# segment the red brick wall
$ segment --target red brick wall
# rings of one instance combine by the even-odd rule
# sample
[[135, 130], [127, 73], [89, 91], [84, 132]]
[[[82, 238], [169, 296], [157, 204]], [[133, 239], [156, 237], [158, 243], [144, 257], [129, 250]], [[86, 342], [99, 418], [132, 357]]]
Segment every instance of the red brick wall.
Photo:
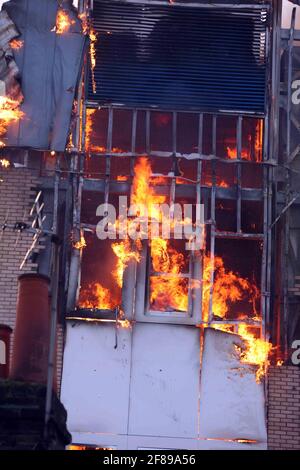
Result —
[[[21, 272], [19, 267], [32, 241], [32, 235], [25, 232], [20, 236], [16, 246], [17, 233], [7, 228], [3, 234], [0, 243], [0, 322], [8, 325], [14, 329], [15, 323], [17, 292], [17, 278], [23, 272], [27, 272], [37, 269], [32, 263], [28, 263]], [[4, 169], [0, 169], [0, 227], [9, 211], [7, 223], [11, 225], [23, 220], [25, 209], [27, 214], [25, 220], [27, 223], [30, 209], [36, 195], [36, 189], [38, 181], [36, 177], [30, 170], [24, 169], [16, 169], [12, 168]]]
[[280, 367], [272, 367], [269, 372], [268, 395], [268, 448], [271, 450], [300, 450], [300, 368], [295, 366], [282, 366]]

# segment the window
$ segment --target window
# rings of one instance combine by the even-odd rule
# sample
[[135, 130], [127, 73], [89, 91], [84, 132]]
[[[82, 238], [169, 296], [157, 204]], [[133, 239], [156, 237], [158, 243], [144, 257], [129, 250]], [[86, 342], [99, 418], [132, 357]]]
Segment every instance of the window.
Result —
[[[85, 180], [82, 204], [82, 228], [85, 232], [86, 244], [82, 256], [81, 290], [78, 304], [79, 308], [114, 312], [119, 307], [128, 319], [145, 322], [167, 322], [187, 324], [214, 323], [233, 331], [238, 323], [245, 322], [260, 330], [263, 316], [261, 292], [264, 280], [261, 261], [265, 255], [263, 224], [263, 209], [264, 205], [263, 180], [257, 177], [263, 156], [263, 120], [253, 117], [206, 114], [135, 110], [121, 110], [111, 107], [87, 110], [86, 147], [88, 154], [85, 164]], [[116, 240], [99, 240], [95, 235], [99, 217], [95, 215], [99, 203], [109, 202], [116, 208], [116, 216], [119, 221], [119, 196], [126, 196], [128, 200], [177, 204], [182, 210], [185, 204], [190, 205], [192, 225], [196, 226], [196, 205], [200, 203], [204, 207], [205, 241], [195, 252], [188, 249], [187, 240], [178, 238], [172, 230], [167, 238], [158, 236], [142, 239], [139, 245], [132, 241]], [[162, 219], [159, 219], [159, 230], [162, 230]], [[141, 156], [138, 147], [144, 150]]]

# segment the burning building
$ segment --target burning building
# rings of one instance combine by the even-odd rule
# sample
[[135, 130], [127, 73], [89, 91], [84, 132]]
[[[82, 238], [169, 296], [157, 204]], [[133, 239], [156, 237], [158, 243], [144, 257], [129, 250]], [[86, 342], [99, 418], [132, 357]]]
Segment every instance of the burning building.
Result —
[[[299, 196], [297, 189], [299, 177], [299, 31], [296, 27], [296, 6], [293, 10], [289, 29], [281, 26], [281, 1], [242, 1], [236, 2], [104, 0], [80, 1], [78, 11], [69, 2], [41, 1], [38, 9], [27, 0], [28, 24], [22, 22], [24, 13], [13, 0], [5, 5], [5, 13], [17, 30], [10, 48], [21, 78], [22, 93], [11, 120], [6, 124], [6, 103], [0, 110], [1, 132], [4, 136], [0, 162], [2, 217], [0, 284], [6, 285], [8, 275], [13, 295], [4, 288], [0, 320], [14, 329], [16, 281], [19, 267], [50, 278], [51, 322], [47, 390], [51, 393], [56, 358], [60, 397], [68, 413], [68, 425], [74, 448], [157, 449], [299, 449], [299, 361], [300, 330], [298, 294]], [[13, 186], [23, 189], [21, 214], [12, 201]], [[29, 54], [39, 40], [50, 54]], [[32, 211], [24, 212], [33, 197]], [[48, 406], [46, 420], [52, 414]], [[16, 242], [14, 253], [9, 247]]]

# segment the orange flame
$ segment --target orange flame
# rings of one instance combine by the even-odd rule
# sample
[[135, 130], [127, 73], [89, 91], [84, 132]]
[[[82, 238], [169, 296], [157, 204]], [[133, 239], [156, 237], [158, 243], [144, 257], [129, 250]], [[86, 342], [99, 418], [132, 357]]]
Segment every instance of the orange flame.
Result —
[[56, 25], [53, 29], [52, 31], [54, 31], [59, 35], [63, 34], [68, 33], [72, 25], [75, 24], [75, 20], [73, 20], [69, 17], [68, 12], [62, 9], [59, 9], [57, 13], [56, 20]]
[[[160, 211], [154, 206], [158, 204], [163, 204], [166, 200], [166, 196], [159, 195], [155, 194], [155, 190], [150, 184], [151, 175], [152, 173], [150, 161], [147, 157], [140, 157], [137, 162], [134, 169], [133, 190], [132, 189], [131, 204], [141, 205], [141, 209], [146, 208], [149, 218], [155, 219], [160, 221], [161, 217]], [[141, 213], [140, 216], [145, 216], [146, 214]]]
[[73, 244], [73, 247], [76, 249], [80, 250], [86, 247], [87, 246], [86, 241], [83, 235], [81, 235], [80, 240]]
[[[243, 299], [246, 295], [252, 302], [253, 312], [256, 316], [256, 303], [259, 297], [259, 292], [257, 286], [246, 279], [241, 277], [237, 274], [226, 270], [222, 257], [215, 256], [213, 265], [214, 269], [213, 301], [213, 312], [214, 316], [225, 319], [231, 305]], [[203, 298], [202, 302], [203, 318], [204, 322], [208, 322], [209, 312], [210, 288], [210, 281], [212, 261], [209, 255], [204, 257], [203, 280]]]
[[78, 17], [81, 21], [82, 22], [82, 26], [83, 34], [88, 34], [89, 28], [89, 24], [88, 17], [86, 12], [83, 12], [79, 14]]
[[94, 73], [96, 65], [96, 43], [98, 39], [97, 34], [94, 30], [92, 26], [88, 14], [87, 16], [87, 12], [83, 12], [78, 15], [79, 19], [81, 20], [82, 26], [83, 34], [88, 35], [90, 40], [90, 44], [89, 49], [91, 65], [92, 84], [92, 88], [94, 95], [96, 92], [96, 84], [95, 77]]
[[179, 276], [185, 264], [184, 255], [169, 245], [170, 241], [160, 238], [155, 238], [151, 240], [150, 246], [153, 271], [159, 275], [150, 277], [150, 303], [152, 309], [162, 311], [176, 310], [184, 312], [188, 310], [188, 280]]
[[270, 364], [269, 356], [273, 348], [272, 344], [262, 339], [256, 337], [248, 326], [244, 324], [240, 324], [238, 327], [238, 333], [246, 343], [246, 348], [241, 353], [241, 357], [240, 359], [242, 363], [252, 364], [258, 366], [256, 373], [256, 382], [260, 383], [261, 380]]
[[6, 159], [0, 159], [0, 166], [4, 168], [8, 168], [10, 166], [10, 162]]
[[13, 39], [14, 40], [10, 41], [10, 45], [11, 49], [16, 50], [18, 50], [22, 48], [24, 44], [24, 41], [23, 40]]
[[[254, 140], [254, 151], [254, 157], [255, 161], [260, 162], [262, 159], [263, 137], [263, 121], [258, 119], [256, 126], [254, 139], [253, 138], [252, 134], [249, 134], [248, 137], [249, 147], [242, 148], [241, 153], [241, 157], [243, 160], [252, 161], [251, 151], [251, 147], [253, 147], [252, 142]], [[237, 147], [228, 145], [227, 148], [227, 157], [230, 159], [237, 159]]]
[[[228, 146], [227, 149], [227, 157], [230, 159], [237, 159], [237, 147], [232, 147]], [[242, 149], [241, 154], [241, 158], [245, 160], [251, 161], [251, 157], [250, 153], [248, 149]]]
[[86, 127], [85, 146], [87, 151], [98, 153], [103, 153], [106, 151], [105, 147], [97, 146], [96, 146], [92, 144], [93, 124], [93, 117], [97, 110], [92, 108], [87, 108], [86, 113]]
[[112, 243], [112, 249], [117, 258], [117, 265], [113, 273], [114, 278], [119, 288], [121, 288], [123, 284], [123, 278], [124, 272], [130, 260], [135, 260], [138, 262], [140, 261], [140, 257], [139, 253], [132, 248], [129, 240], [126, 240], [119, 243]]
[[96, 283], [88, 285], [86, 288], [80, 290], [79, 303], [79, 308], [109, 310], [114, 308], [114, 303], [111, 297], [112, 297], [109, 289], [105, 288], [101, 284], [96, 282]]
[[[24, 115], [22, 111], [18, 109], [20, 103], [17, 101], [4, 96], [0, 96], [0, 137], [6, 134], [8, 127], [10, 124], [18, 122]], [[0, 142], [1, 147], [5, 146], [4, 142]]]
[[92, 89], [94, 94], [96, 94], [96, 85], [95, 76], [96, 58], [96, 49], [97, 35], [93, 29], [91, 28], [89, 33], [90, 43], [90, 55], [91, 65], [92, 85]]

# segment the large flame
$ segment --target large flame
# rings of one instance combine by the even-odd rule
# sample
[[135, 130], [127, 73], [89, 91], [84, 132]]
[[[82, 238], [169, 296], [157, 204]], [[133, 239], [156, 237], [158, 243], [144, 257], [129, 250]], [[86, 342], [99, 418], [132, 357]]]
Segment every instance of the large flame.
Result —
[[[0, 96], [0, 137], [3, 137], [6, 133], [9, 125], [17, 122], [25, 115], [19, 108], [19, 102], [8, 97]], [[4, 142], [0, 141], [0, 146], [2, 147], [5, 145]]]
[[[145, 208], [148, 213], [149, 218], [154, 219], [160, 221], [161, 215], [158, 209], [155, 205], [159, 204], [163, 204], [167, 200], [166, 196], [159, 195], [155, 194], [155, 190], [153, 186], [150, 185], [150, 181], [152, 173], [150, 161], [147, 157], [140, 157], [137, 162], [134, 169], [133, 188], [131, 198], [131, 203], [133, 204], [140, 205], [141, 209]], [[140, 216], [145, 216], [146, 214], [141, 213]]]
[[179, 276], [182, 271], [185, 264], [184, 255], [169, 245], [171, 241], [161, 238], [155, 238], [151, 240], [150, 246], [152, 266], [153, 270], [156, 275], [150, 277], [150, 305], [153, 310], [165, 311], [176, 310], [186, 312], [188, 309], [188, 280]]
[[110, 290], [106, 288], [99, 283], [89, 284], [86, 288], [80, 290], [79, 303], [80, 308], [93, 309], [98, 309], [109, 310], [114, 308], [115, 306]]
[[124, 272], [130, 260], [135, 260], [138, 262], [140, 261], [140, 257], [139, 253], [133, 249], [129, 240], [126, 240], [119, 243], [112, 243], [112, 249], [117, 258], [117, 264], [115, 269], [113, 272], [113, 276], [119, 288], [121, 288], [123, 284], [123, 278]]
[[251, 327], [247, 325], [243, 324], [238, 324], [238, 333], [242, 338], [246, 344], [246, 348], [241, 352], [241, 362], [258, 366], [256, 373], [256, 382], [259, 383], [265, 374], [265, 372], [270, 364], [269, 356], [273, 348], [271, 343], [255, 337], [255, 334], [251, 331]]
[[[252, 309], [254, 316], [257, 316], [256, 305], [257, 301], [259, 298], [259, 290], [255, 284], [233, 272], [226, 269], [222, 258], [218, 256], [214, 257], [213, 263], [209, 254], [204, 258], [203, 277], [203, 298], [202, 302], [203, 320], [208, 323], [209, 312], [210, 290], [211, 285], [210, 281], [212, 266], [214, 270], [214, 278], [212, 306], [212, 312], [215, 317], [219, 317], [221, 319], [225, 319], [232, 305], [240, 301], [246, 297], [252, 302]], [[246, 316], [241, 311], [240, 317]]]
[[95, 114], [97, 110], [93, 108], [87, 108], [86, 113], [86, 122], [85, 145], [86, 151], [90, 152], [99, 153], [103, 153], [106, 151], [105, 147], [97, 146], [92, 143], [93, 123], [93, 117]]
[[62, 9], [59, 9], [57, 13], [56, 20], [56, 26], [52, 29], [57, 33], [55, 34], [61, 35], [63, 34], [68, 33], [72, 25], [75, 24], [75, 20], [71, 19], [67, 11]]

